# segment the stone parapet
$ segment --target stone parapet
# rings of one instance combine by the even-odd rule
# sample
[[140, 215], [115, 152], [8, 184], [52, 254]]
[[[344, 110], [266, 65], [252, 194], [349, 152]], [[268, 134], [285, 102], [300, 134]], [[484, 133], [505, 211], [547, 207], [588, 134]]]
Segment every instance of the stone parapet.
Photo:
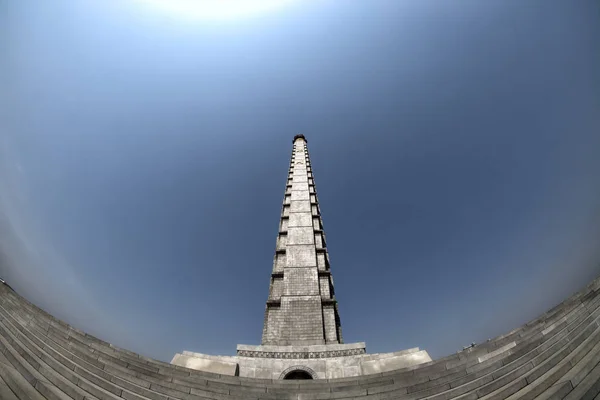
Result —
[[366, 347], [364, 342], [348, 344], [319, 345], [303, 346], [281, 346], [263, 345], [259, 346], [243, 345], [237, 345], [237, 356], [216, 356], [184, 351], [174, 357], [172, 363], [178, 365], [207, 372], [233, 375], [233, 371], [241, 377], [272, 379], [283, 379], [288, 371], [301, 370], [307, 372], [315, 379], [329, 379], [355, 377], [409, 367], [432, 361], [427, 352], [416, 348], [390, 353], [366, 354]]

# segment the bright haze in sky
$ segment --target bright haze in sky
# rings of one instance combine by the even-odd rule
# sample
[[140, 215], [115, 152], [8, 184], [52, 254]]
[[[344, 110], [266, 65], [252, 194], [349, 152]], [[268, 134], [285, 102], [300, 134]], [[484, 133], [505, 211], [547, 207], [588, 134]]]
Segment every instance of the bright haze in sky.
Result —
[[168, 0], [0, 1], [0, 276], [28, 300], [78, 328], [114, 344], [167, 362], [182, 350], [231, 356], [238, 344], [259, 344], [294, 134], [306, 135], [327, 241], [345, 343], [365, 341], [369, 354], [421, 347], [435, 359], [512, 330], [547, 311], [600, 274], [600, 27], [597, 1], [539, 0]]
[[275, 11], [279, 8], [295, 0], [135, 0], [145, 6], [153, 8], [158, 12], [171, 15], [176, 18], [190, 19], [199, 20], [227, 20], [243, 18], [251, 18], [266, 13]]

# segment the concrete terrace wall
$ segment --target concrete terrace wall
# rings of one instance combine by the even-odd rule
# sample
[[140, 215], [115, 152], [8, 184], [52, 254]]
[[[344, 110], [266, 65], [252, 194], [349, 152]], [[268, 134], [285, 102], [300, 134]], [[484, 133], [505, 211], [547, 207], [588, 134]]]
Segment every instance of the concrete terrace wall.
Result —
[[[365, 354], [365, 342], [349, 344], [320, 345], [303, 347], [299, 346], [259, 346], [237, 345], [238, 356], [216, 356], [186, 351], [176, 354], [170, 364], [208, 372], [214, 372], [224, 375], [266, 379], [280, 379], [288, 372], [300, 369], [309, 372], [313, 379], [327, 379], [355, 377], [400, 369], [432, 361], [428, 353], [418, 348], [408, 349], [392, 353]], [[259, 356], [242, 356], [245, 354], [254, 352], [263, 353]], [[335, 354], [326, 355], [337, 351], [350, 355]], [[322, 357], [316, 357], [320, 352]], [[285, 358], [286, 353], [291, 355]]]
[[80, 399], [134, 400], [259, 399], [480, 399], [600, 399], [600, 277], [578, 293], [530, 323], [485, 343], [452, 355], [420, 365], [361, 377], [307, 381], [280, 380], [234, 377], [197, 371], [151, 359], [114, 346], [65, 324], [28, 302], [4, 285], [0, 285], [0, 399]]

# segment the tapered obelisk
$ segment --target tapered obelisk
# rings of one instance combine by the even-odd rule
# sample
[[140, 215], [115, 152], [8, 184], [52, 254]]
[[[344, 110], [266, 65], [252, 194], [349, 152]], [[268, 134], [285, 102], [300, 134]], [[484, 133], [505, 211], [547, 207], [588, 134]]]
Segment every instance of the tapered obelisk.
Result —
[[262, 341], [262, 345], [304, 345], [337, 344], [343, 343], [338, 309], [334, 294], [333, 284], [316, 189], [305, 137], [297, 134], [293, 140], [293, 149], [283, 204], [274, 260], [269, 295], [266, 306]]
[[261, 345], [251, 345], [237, 344], [236, 356], [215, 356], [185, 351], [174, 356], [172, 363], [178, 365], [223, 375], [238, 375], [244, 377], [271, 379], [327, 379], [357, 376], [382, 372], [432, 361], [426, 351], [415, 348], [394, 353], [366, 355], [365, 342], [343, 343], [340, 321], [319, 205], [306, 139], [303, 135], [296, 135], [293, 139], [293, 147], [280, 220], [273, 265], [271, 270], [270, 289], [265, 311]]

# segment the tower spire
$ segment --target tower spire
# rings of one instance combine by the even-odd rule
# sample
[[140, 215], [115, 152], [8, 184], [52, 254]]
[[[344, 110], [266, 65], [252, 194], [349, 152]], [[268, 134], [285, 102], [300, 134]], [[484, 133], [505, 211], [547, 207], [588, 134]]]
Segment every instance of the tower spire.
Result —
[[337, 344], [343, 343], [337, 303], [335, 298], [329, 260], [316, 190], [307, 147], [307, 141], [303, 134], [294, 135], [291, 160], [285, 193], [271, 278], [269, 295], [266, 306], [262, 340], [262, 345], [304, 345]]

